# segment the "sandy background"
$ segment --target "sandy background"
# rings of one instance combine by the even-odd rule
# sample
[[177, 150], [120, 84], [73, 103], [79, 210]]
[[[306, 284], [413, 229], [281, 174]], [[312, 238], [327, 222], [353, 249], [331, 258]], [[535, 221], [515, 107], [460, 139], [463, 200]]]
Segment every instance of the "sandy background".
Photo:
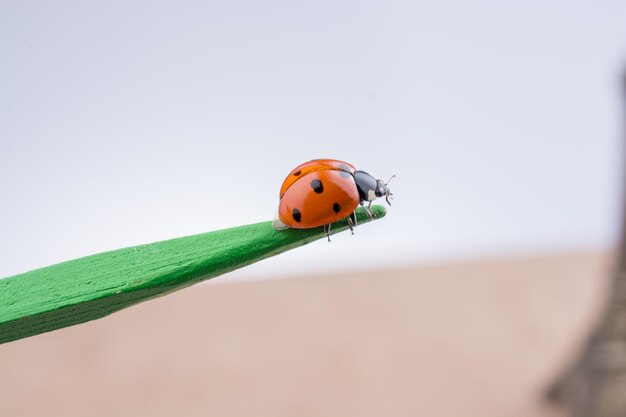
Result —
[[100, 320], [0, 346], [0, 416], [6, 416], [300, 416], [561, 416], [560, 412], [541, 403], [541, 393], [555, 371], [571, 356], [598, 310], [611, 261], [608, 253], [582, 252], [557, 255], [435, 265], [383, 271], [231, 283], [226, 276], [126, 310]]

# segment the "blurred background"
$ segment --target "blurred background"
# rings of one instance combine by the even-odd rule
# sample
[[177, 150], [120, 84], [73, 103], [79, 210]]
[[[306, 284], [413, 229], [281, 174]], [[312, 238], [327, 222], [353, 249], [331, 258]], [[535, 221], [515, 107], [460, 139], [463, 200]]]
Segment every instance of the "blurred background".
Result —
[[385, 181], [394, 173], [394, 202], [386, 218], [334, 237], [332, 244], [321, 241], [102, 320], [0, 346], [0, 415], [46, 415], [373, 415], [554, 415], [538, 403], [543, 385], [574, 350], [597, 310], [620, 224], [623, 121], [620, 78], [626, 62], [626, 5], [618, 0], [589, 3], [553, 2], [318, 2], [0, 1], [0, 270], [2, 277], [97, 252], [271, 219], [277, 209], [279, 184], [298, 163], [321, 157], [343, 159]]

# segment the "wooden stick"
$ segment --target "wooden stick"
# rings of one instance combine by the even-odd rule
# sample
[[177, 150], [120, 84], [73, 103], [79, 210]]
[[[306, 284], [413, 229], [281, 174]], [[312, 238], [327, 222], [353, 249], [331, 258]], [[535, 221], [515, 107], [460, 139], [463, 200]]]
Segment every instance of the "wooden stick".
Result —
[[[150, 299], [155, 298], [237, 269], [327, 236], [321, 228], [297, 230], [293, 229], [278, 231], [273, 229], [270, 221], [237, 227], [106, 252], [53, 265], [0, 280], [0, 344], [11, 341], [100, 318], [119, 310]], [[332, 234], [348, 229], [348, 221], [333, 223]], [[357, 211], [358, 224], [362, 224], [371, 220], [360, 207]], [[384, 206], [374, 206], [375, 219], [384, 217], [386, 213]]]

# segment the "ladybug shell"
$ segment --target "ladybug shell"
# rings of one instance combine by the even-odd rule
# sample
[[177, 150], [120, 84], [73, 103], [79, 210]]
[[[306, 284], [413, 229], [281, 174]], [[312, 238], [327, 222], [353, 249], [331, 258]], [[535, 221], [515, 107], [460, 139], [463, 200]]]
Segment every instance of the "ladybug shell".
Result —
[[[290, 186], [280, 188], [282, 196], [277, 214], [281, 222], [292, 228], [304, 229], [317, 227], [338, 221], [350, 215], [360, 203], [358, 190], [352, 173], [343, 169], [339, 169], [333, 165], [309, 165], [303, 164], [291, 173], [284, 182], [290, 181]], [[337, 161], [350, 169], [355, 169], [347, 164]], [[293, 175], [299, 170], [302, 172], [298, 175]], [[293, 180], [294, 176], [298, 177]]]
[[335, 159], [315, 159], [317, 160], [312, 160], [299, 165], [291, 171], [282, 184], [280, 192], [280, 198], [282, 198], [288, 188], [300, 178], [312, 172], [327, 170], [339, 170], [353, 174], [356, 172], [356, 168], [351, 164]]

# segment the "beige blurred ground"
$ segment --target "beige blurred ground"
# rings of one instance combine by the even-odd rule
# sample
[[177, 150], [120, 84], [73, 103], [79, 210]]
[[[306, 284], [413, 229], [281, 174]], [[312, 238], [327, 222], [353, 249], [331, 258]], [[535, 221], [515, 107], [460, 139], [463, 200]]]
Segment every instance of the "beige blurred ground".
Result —
[[478, 416], [483, 417], [522, 416], [551, 417], [563, 415], [541, 403], [541, 391], [554, 372], [567, 359], [597, 313], [610, 265], [609, 253], [582, 253], [429, 266], [363, 273], [250, 282], [228, 283], [228, 276], [132, 308], [100, 320], [0, 346], [0, 416], [223, 416]]

